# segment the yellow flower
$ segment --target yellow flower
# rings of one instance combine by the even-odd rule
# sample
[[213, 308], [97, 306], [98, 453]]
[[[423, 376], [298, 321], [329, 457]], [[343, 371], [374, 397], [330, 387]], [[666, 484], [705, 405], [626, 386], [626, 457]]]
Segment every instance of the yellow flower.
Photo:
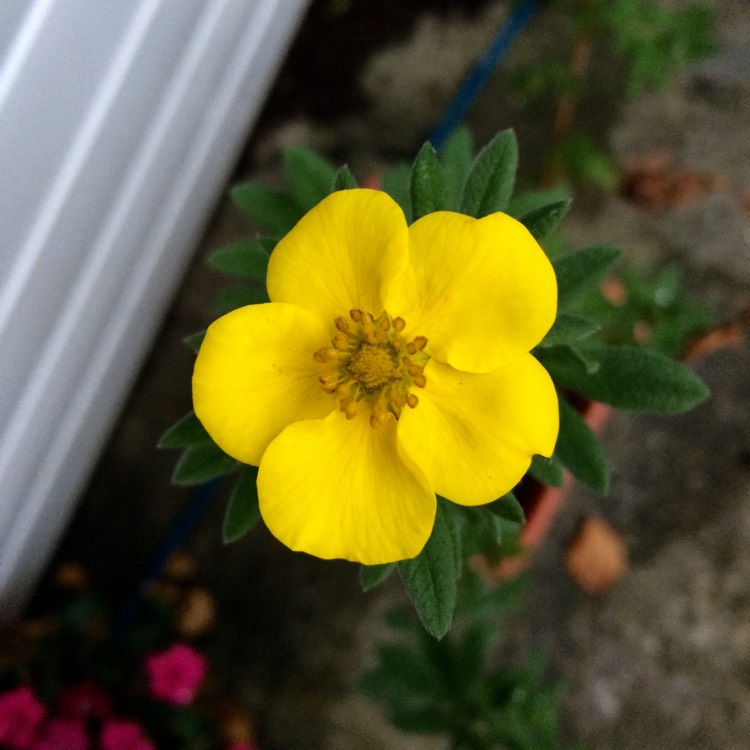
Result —
[[452, 212], [431, 213], [408, 226], [398, 205], [383, 192], [358, 189], [335, 192], [304, 216], [272, 252], [266, 278], [270, 303], [240, 307], [209, 326], [194, 368], [193, 393], [195, 413], [218, 445], [237, 460], [259, 466], [258, 489], [261, 513], [270, 531], [288, 547], [324, 558], [343, 558], [371, 565], [411, 558], [419, 553], [431, 533], [436, 511], [436, 493], [460, 505], [486, 504], [510, 490], [527, 471], [533, 454], [552, 455], [558, 431], [558, 406], [552, 379], [529, 352], [543, 337], [555, 319], [557, 290], [553, 268], [524, 225], [499, 212], [478, 220]]

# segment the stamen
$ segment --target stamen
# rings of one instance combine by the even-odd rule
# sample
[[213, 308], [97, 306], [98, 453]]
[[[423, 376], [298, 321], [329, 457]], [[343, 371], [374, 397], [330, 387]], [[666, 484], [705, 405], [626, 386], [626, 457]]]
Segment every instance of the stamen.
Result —
[[315, 352], [313, 356], [316, 361], [323, 363], [330, 361], [334, 359], [338, 359], [340, 355], [336, 349], [329, 347], [325, 347]]
[[410, 342], [400, 335], [407, 325], [402, 317], [393, 318], [383, 310], [376, 318], [369, 312], [356, 308], [348, 311], [351, 322], [342, 316], [335, 317], [331, 345], [315, 351], [313, 357], [319, 363], [331, 363], [333, 369], [319, 375], [318, 379], [324, 391], [338, 400], [340, 410], [348, 420], [354, 419], [364, 407], [368, 412], [369, 423], [373, 429], [384, 425], [392, 417], [397, 421], [406, 406], [413, 409], [420, 403], [417, 395], [408, 391], [413, 386], [424, 389], [427, 381], [423, 371], [430, 356], [422, 353], [427, 344], [427, 337], [417, 336]]

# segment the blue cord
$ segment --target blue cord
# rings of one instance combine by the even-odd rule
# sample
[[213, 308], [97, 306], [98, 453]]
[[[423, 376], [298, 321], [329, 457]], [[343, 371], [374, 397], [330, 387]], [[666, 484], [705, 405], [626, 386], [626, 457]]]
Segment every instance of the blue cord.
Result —
[[539, 0], [525, 0], [515, 7], [485, 53], [476, 64], [427, 139], [436, 150], [440, 149], [462, 120], [478, 96], [491, 74], [508, 51], [512, 43], [524, 28], [539, 6]]
[[158, 579], [171, 556], [181, 548], [206, 514], [216, 498], [224, 476], [199, 486], [193, 491], [187, 503], [176, 518], [155, 554], [152, 558], [139, 584], [138, 590], [124, 606], [112, 629], [112, 636], [115, 640], [123, 636], [129, 631], [137, 616], [142, 602], [142, 595], [149, 585]]

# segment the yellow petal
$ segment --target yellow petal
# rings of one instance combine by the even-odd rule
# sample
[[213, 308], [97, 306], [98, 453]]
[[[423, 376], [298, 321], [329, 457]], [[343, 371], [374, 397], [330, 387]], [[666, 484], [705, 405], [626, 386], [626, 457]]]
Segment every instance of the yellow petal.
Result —
[[486, 372], [497, 369], [523, 352], [529, 352], [543, 337], [554, 321], [557, 302], [556, 280], [552, 266], [541, 248], [522, 224], [505, 214], [496, 213], [478, 220], [452, 212], [437, 212], [423, 217], [410, 227], [409, 268], [387, 292], [385, 305], [391, 314], [403, 316], [407, 323], [407, 334], [427, 336], [429, 354], [463, 371]]
[[270, 531], [288, 547], [326, 559], [341, 558], [370, 565], [412, 558], [420, 552], [431, 532], [436, 510], [436, 497], [422, 473], [410, 460], [399, 453], [393, 420], [373, 430], [365, 413], [349, 421], [339, 412], [323, 420], [299, 422], [289, 426], [271, 443], [261, 461], [258, 478], [258, 487], [261, 513]]
[[294, 303], [320, 312], [328, 319], [347, 314], [350, 309], [362, 309], [376, 316], [382, 311], [382, 285], [405, 268], [408, 256], [408, 233], [405, 218], [399, 206], [384, 192], [362, 189], [335, 192], [309, 211], [275, 248], [269, 263], [267, 281], [270, 300]]
[[269, 303], [240, 308], [216, 320], [208, 329], [196, 360], [193, 377], [193, 401], [196, 414], [210, 435], [225, 452], [242, 462], [257, 465], [268, 444], [291, 422], [323, 417], [336, 407], [334, 398], [324, 392], [317, 377], [331, 367], [314, 361], [313, 354], [330, 340], [330, 333], [322, 321], [304, 309], [289, 304]]
[[499, 370], [488, 373], [465, 373], [432, 359], [425, 369], [428, 386], [419, 392], [419, 403], [416, 408], [404, 410], [398, 424], [398, 435], [404, 449], [423, 470], [437, 493], [459, 504], [474, 505], [489, 502], [508, 492], [527, 471], [533, 454], [552, 455], [557, 437], [559, 417], [556, 393], [548, 372], [529, 354], [524, 354]]

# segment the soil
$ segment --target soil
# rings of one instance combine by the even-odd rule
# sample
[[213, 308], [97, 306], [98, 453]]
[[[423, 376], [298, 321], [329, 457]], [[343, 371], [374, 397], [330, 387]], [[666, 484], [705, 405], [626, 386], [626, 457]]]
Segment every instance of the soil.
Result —
[[[552, 673], [566, 683], [563, 716], [566, 739], [594, 750], [747, 749], [750, 725], [750, 344], [745, 336], [693, 363], [713, 392], [709, 402], [678, 417], [616, 413], [603, 437], [614, 476], [606, 499], [577, 487], [532, 563], [529, 607], [514, 624], [512, 640], [521, 651], [542, 645], [550, 655]], [[392, 729], [379, 708], [356, 693], [357, 680], [372, 658], [373, 641], [382, 633], [381, 612], [404, 596], [394, 581], [366, 596], [359, 591], [356, 565], [325, 562], [289, 552], [261, 528], [229, 547], [220, 542], [225, 495], [223, 491], [185, 544], [199, 561], [198, 577], [217, 597], [219, 619], [210, 648], [220, 675], [255, 712], [262, 747], [268, 750], [443, 748], [442, 739], [405, 737]], [[638, 205], [613, 192], [581, 191], [564, 229], [572, 247], [598, 243], [619, 244], [630, 263], [679, 263], [688, 288], [725, 320], [750, 300], [750, 51], [750, 19], [745, 0], [715, 0], [718, 53], [672, 76], [664, 89], [625, 101], [619, 69], [602, 50], [580, 112], [585, 127], [607, 146], [621, 169], [666, 148], [678, 167], [708, 178], [685, 197]], [[291, 143], [308, 145], [347, 163], [361, 179], [414, 151], [508, 11], [504, 2], [343, 2], [315, 2], [233, 179], [280, 180], [280, 150]], [[194, 496], [168, 483], [175, 455], [154, 448], [160, 434], [190, 407], [191, 353], [180, 338], [204, 328], [214, 316], [213, 299], [225, 280], [204, 265], [208, 251], [256, 231], [227, 201], [222, 201], [135, 389], [61, 545], [57, 558], [84, 560], [94, 571], [99, 583], [124, 601], [135, 592], [175, 517]], [[509, 82], [523, 61], [562, 46], [566, 29], [548, 8], [530, 24], [467, 118], [479, 144], [500, 128], [514, 126], [521, 142], [521, 171], [528, 181], [539, 167], [549, 132], [550, 102], [529, 106]], [[631, 569], [613, 590], [596, 597], [582, 592], [565, 573], [565, 548], [584, 517], [592, 514], [607, 520], [626, 542]]]

